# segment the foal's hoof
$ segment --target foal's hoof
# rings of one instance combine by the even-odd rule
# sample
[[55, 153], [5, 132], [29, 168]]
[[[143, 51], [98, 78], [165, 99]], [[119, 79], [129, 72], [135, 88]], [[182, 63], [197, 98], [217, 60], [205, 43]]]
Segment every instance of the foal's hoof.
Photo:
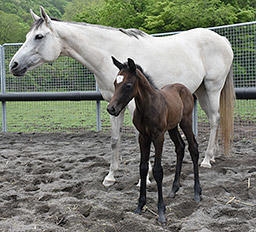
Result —
[[176, 193], [172, 191], [169, 195], [170, 198], [175, 198], [176, 194]]
[[142, 209], [138, 207], [137, 208], [134, 212], [136, 214], [142, 214]]
[[166, 224], [166, 219], [164, 214], [162, 213], [163, 214], [159, 214], [158, 222], [162, 224], [162, 225], [165, 224]]
[[194, 196], [194, 200], [197, 202], [195, 203], [199, 203], [201, 200], [201, 198], [199, 194], [198, 194]]

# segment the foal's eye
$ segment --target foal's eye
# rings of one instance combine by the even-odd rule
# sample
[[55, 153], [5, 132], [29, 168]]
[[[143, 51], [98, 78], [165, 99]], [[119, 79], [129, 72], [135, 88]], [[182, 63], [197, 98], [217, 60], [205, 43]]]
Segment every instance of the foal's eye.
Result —
[[127, 83], [126, 86], [127, 89], [131, 89], [132, 88], [132, 84], [131, 83]]
[[44, 36], [42, 34], [38, 34], [35, 36], [35, 40], [39, 40], [43, 38]]

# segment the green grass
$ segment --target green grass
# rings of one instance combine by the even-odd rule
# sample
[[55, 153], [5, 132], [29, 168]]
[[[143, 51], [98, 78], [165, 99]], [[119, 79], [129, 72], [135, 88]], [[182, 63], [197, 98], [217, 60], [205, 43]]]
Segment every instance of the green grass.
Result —
[[[249, 120], [255, 123], [256, 123], [256, 101], [254, 100], [236, 100], [235, 105], [234, 115], [236, 119], [242, 120], [246, 121]], [[198, 113], [199, 123], [202, 122], [208, 122], [207, 116], [201, 108], [199, 104], [198, 105]]]
[[7, 102], [7, 130], [11, 132], [15, 132], [19, 131], [24, 132], [29, 132], [58, 131], [69, 131], [79, 130], [83, 128], [91, 129], [92, 130], [96, 130], [96, 102], [88, 101], [75, 102], [63, 101], [56, 102]]
[[[7, 102], [7, 131], [12, 132], [41, 132], [64, 131], [69, 131], [92, 130], [96, 131], [96, 101], [56, 101], [54, 102], [46, 101], [44, 102]], [[250, 100], [236, 100], [235, 117], [246, 122], [249, 121], [256, 123], [256, 101]], [[106, 110], [107, 106], [107, 102], [101, 100], [101, 121], [103, 130], [109, 130], [110, 124], [109, 115]], [[129, 112], [127, 110], [125, 114], [124, 124], [126, 129], [132, 127], [131, 117]], [[208, 121], [205, 115], [199, 105], [198, 109], [199, 123]]]

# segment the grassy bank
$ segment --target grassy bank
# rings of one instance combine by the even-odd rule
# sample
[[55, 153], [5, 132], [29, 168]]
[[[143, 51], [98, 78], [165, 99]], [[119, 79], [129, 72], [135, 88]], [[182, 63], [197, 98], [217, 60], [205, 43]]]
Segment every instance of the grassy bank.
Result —
[[[76, 131], [88, 129], [92, 130], [96, 130], [96, 101], [76, 101], [74, 102], [66, 101], [51, 102], [47, 101], [44, 102], [7, 102], [7, 128], [9, 132], [38, 132], [61, 131]], [[256, 123], [256, 101], [250, 100], [237, 100], [236, 104], [235, 113], [236, 119], [244, 121], [251, 121]], [[107, 102], [101, 100], [101, 118], [102, 128], [105, 130], [110, 128], [110, 124], [109, 115], [106, 110]], [[207, 121], [206, 116], [199, 106], [198, 111], [199, 123]], [[132, 125], [130, 114], [126, 110], [125, 117], [125, 127], [131, 127]]]

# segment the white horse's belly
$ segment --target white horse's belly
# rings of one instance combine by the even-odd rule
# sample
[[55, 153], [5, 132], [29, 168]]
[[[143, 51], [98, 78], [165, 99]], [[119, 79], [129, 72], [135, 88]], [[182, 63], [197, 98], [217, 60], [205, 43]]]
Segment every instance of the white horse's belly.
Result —
[[185, 51], [180, 50], [179, 52], [174, 51], [165, 49], [161, 55], [159, 50], [157, 56], [153, 55], [151, 59], [148, 59], [148, 61], [141, 65], [145, 72], [151, 76], [153, 81], [158, 88], [162, 88], [164, 86], [168, 84], [180, 83], [184, 85], [193, 93], [200, 85], [203, 80], [205, 73], [204, 67], [201, 59], [197, 56], [196, 52], [190, 55]]

